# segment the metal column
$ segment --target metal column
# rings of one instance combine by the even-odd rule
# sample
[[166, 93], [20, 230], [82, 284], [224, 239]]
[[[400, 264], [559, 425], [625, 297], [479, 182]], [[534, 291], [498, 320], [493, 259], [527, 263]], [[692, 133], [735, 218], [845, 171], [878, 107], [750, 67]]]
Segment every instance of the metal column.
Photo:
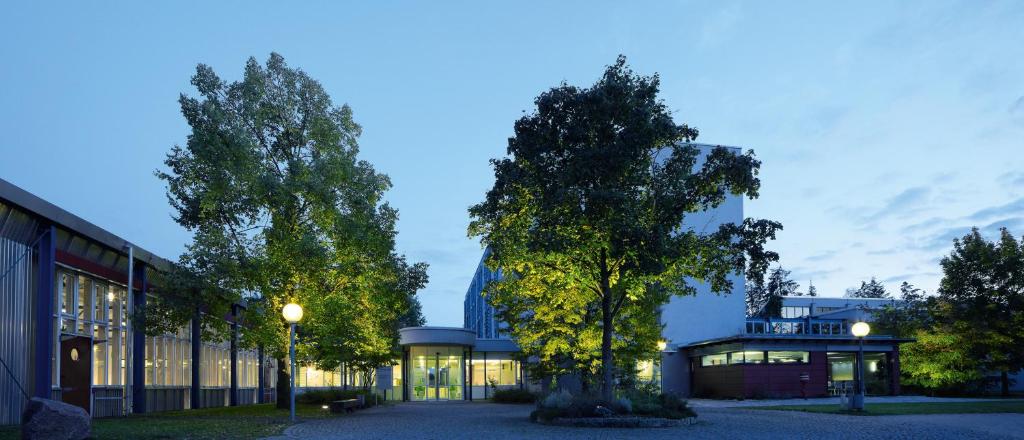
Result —
[[[142, 318], [141, 322], [135, 322], [133, 326], [132, 348], [132, 412], [137, 414], [146, 413], [145, 370], [146, 346], [146, 334], [144, 322], [147, 282], [145, 272], [145, 265], [134, 265], [132, 248], [129, 248], [130, 268], [132, 274], [129, 278], [130, 283], [128, 287], [133, 296], [133, 318]], [[138, 278], [141, 289], [135, 290], [133, 284], [133, 278]]]
[[51, 225], [43, 229], [37, 247], [37, 279], [34, 308], [35, 314], [35, 354], [32, 369], [34, 376], [32, 388], [32, 396], [49, 399], [51, 395], [55, 336], [53, 331], [55, 287], [55, 254], [56, 228]]

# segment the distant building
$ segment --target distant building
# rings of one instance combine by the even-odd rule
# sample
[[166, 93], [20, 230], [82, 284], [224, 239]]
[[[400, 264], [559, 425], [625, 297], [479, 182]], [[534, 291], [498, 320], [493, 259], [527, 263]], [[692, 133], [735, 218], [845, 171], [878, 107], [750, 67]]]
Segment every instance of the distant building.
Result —
[[501, 270], [492, 271], [484, 263], [490, 252], [486, 249], [475, 271], [464, 300], [464, 327], [475, 331], [479, 339], [495, 339], [508, 337], [505, 331], [507, 325], [496, 318], [494, 307], [487, 301], [484, 290], [488, 283], [502, 279]]

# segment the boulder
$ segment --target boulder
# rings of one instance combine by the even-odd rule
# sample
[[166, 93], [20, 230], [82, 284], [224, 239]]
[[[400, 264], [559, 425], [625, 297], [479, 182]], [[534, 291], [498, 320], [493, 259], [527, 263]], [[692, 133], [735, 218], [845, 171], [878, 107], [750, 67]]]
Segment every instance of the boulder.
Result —
[[39, 398], [32, 398], [28, 403], [23, 413], [21, 431], [23, 440], [82, 440], [90, 437], [91, 421], [89, 414], [80, 407], [57, 401]]

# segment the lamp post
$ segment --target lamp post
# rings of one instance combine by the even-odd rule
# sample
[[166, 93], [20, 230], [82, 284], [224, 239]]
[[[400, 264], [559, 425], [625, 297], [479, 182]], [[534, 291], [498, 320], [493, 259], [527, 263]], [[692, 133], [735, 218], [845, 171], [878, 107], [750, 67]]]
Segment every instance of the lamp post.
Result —
[[657, 362], [652, 368], [657, 367], [658, 371], [659, 389], [662, 392], [664, 392], [664, 375], [662, 357], [664, 352], [668, 346], [668, 342], [664, 339], [660, 339], [657, 343], [657, 347], [659, 352]]
[[294, 303], [289, 303], [282, 309], [282, 314], [284, 318], [290, 325], [290, 348], [289, 352], [290, 356], [290, 419], [293, 424], [296, 420], [295, 411], [295, 380], [296, 368], [295, 341], [296, 325], [301, 319], [303, 315], [302, 307]]
[[864, 407], [864, 397], [866, 393], [865, 389], [864, 370], [864, 364], [863, 347], [864, 339], [870, 331], [870, 326], [865, 322], [856, 322], [851, 328], [851, 333], [858, 339], [859, 345], [859, 349], [857, 353], [855, 377], [855, 392], [851, 402], [851, 409], [859, 411], [862, 411]]

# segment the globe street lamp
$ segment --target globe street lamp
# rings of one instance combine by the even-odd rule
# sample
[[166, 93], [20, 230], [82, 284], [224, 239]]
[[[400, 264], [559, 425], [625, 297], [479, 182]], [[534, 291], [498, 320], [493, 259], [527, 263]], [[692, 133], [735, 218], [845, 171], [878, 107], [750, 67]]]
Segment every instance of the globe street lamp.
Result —
[[300, 321], [303, 315], [302, 307], [294, 303], [290, 303], [284, 306], [282, 313], [285, 320], [290, 326], [290, 419], [293, 424], [296, 420], [295, 411], [295, 379], [296, 369], [295, 340], [296, 324]]
[[862, 411], [864, 407], [864, 397], [866, 393], [864, 375], [864, 366], [863, 345], [864, 339], [870, 331], [870, 326], [865, 322], [856, 322], [851, 328], [851, 333], [858, 339], [859, 345], [856, 362], [857, 365], [855, 381], [855, 393], [851, 402], [851, 409], [859, 411]]

